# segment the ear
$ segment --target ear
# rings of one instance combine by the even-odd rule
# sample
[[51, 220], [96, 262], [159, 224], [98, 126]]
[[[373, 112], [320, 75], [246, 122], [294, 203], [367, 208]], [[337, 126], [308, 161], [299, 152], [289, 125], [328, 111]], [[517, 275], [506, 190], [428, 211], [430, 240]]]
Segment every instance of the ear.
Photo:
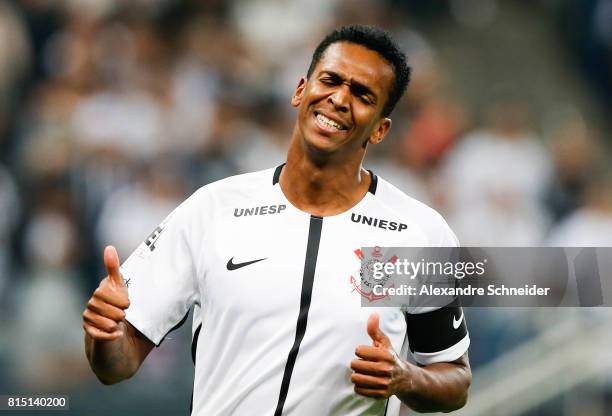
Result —
[[298, 107], [301, 103], [302, 97], [305, 89], [306, 83], [306, 79], [302, 77], [299, 81], [293, 96], [291, 100], [291, 105], [294, 107]]
[[385, 137], [387, 133], [390, 129], [392, 124], [392, 120], [390, 118], [384, 117], [378, 123], [377, 127], [373, 131], [368, 139], [368, 143], [373, 144], [377, 144], [381, 142]]

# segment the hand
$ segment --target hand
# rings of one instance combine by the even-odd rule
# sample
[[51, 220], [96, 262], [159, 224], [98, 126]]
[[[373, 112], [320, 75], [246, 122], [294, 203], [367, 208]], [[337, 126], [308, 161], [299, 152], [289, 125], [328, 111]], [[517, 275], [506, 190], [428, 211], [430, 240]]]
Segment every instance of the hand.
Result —
[[104, 263], [108, 274], [102, 281], [89, 300], [86, 308], [83, 314], [83, 327], [87, 334], [95, 340], [110, 341], [120, 338], [123, 334], [121, 322], [125, 319], [125, 314], [124, 310], [128, 308], [130, 303], [127, 289], [123, 283], [123, 279], [119, 270], [120, 264], [116, 249], [112, 246], [106, 246], [104, 253]]
[[379, 327], [379, 315], [374, 313], [368, 318], [367, 331], [372, 340], [372, 346], [361, 345], [357, 347], [355, 353], [359, 358], [351, 362], [351, 367], [354, 371], [350, 380], [355, 384], [354, 391], [361, 395], [377, 399], [385, 399], [395, 394], [400, 381], [404, 379], [409, 364], [402, 361], [394, 351], [389, 339]]

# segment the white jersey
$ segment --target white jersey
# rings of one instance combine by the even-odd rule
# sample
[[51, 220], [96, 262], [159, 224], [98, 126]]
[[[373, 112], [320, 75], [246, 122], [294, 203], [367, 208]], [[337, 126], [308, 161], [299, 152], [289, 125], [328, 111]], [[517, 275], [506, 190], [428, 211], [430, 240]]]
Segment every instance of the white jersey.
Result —
[[421, 314], [404, 313], [400, 308], [363, 308], [358, 279], [361, 262], [356, 252], [360, 247], [389, 246], [457, 246], [456, 237], [439, 214], [373, 174], [369, 191], [359, 203], [344, 213], [322, 218], [308, 214], [291, 205], [284, 195], [278, 182], [282, 167], [231, 177], [202, 187], [176, 209], [122, 265], [122, 274], [128, 285], [131, 305], [127, 311], [127, 320], [158, 346], [169, 331], [183, 321], [194, 304], [192, 353], [195, 365], [192, 415], [397, 415], [399, 400], [375, 400], [354, 394], [350, 367], [357, 346], [373, 344], [366, 331], [367, 318], [375, 311], [379, 313], [381, 330], [389, 336], [397, 352], [408, 343], [414, 359], [421, 364], [455, 360], [465, 353], [470, 343], [464, 321], [457, 330], [451, 325], [456, 308], [444, 308]]

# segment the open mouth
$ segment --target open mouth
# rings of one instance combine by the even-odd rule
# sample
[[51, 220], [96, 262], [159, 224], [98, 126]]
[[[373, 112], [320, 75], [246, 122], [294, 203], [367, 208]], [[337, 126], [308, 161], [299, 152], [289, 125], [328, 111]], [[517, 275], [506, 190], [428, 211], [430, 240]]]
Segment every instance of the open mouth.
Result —
[[320, 113], [315, 112], [315, 118], [318, 125], [325, 130], [335, 132], [343, 131], [347, 130], [347, 127], [341, 124], [336, 121], [329, 118]]

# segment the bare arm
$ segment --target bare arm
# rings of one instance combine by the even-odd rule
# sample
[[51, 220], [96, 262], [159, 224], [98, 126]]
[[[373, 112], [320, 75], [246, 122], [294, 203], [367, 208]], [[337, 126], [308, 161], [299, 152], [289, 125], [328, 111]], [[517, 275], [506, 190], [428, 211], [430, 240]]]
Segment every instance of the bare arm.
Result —
[[466, 404], [468, 396], [468, 389], [471, 383], [471, 371], [466, 353], [456, 361], [448, 363], [437, 363], [421, 367], [410, 364], [410, 369], [399, 373], [395, 376], [394, 387], [395, 393], [400, 400], [414, 410], [421, 412], [430, 412], [439, 411], [448, 412], [459, 409]]
[[395, 395], [406, 405], [419, 412], [433, 412], [437, 411], [448, 412], [461, 408], [467, 403], [468, 389], [471, 383], [471, 372], [468, 360], [467, 353], [458, 359], [452, 362], [435, 363], [427, 366], [418, 366], [402, 360], [393, 350], [389, 339], [379, 328], [379, 320], [377, 315], [373, 314], [368, 322], [368, 332], [373, 340], [373, 346], [358, 346], [355, 354], [360, 358], [351, 362], [351, 367], [354, 371], [351, 379], [355, 386], [355, 392], [362, 395], [378, 399], [383, 399]]
[[135, 374], [141, 364], [155, 345], [125, 320], [125, 311], [129, 306], [128, 294], [119, 271], [119, 261], [116, 251], [113, 247], [106, 247], [104, 254], [104, 260], [108, 275], [100, 284], [88, 302], [83, 315], [83, 327], [85, 331], [85, 349], [86, 355], [92, 369], [100, 381], [105, 384], [113, 384], [128, 378]]
[[152, 342], [145, 337], [128, 322], [125, 321], [118, 324], [118, 328], [125, 334], [113, 341], [96, 340], [90, 334], [86, 332], [85, 337], [85, 350], [90, 366], [100, 381], [104, 384], [113, 384], [133, 376], [142, 363], [154, 346]]

